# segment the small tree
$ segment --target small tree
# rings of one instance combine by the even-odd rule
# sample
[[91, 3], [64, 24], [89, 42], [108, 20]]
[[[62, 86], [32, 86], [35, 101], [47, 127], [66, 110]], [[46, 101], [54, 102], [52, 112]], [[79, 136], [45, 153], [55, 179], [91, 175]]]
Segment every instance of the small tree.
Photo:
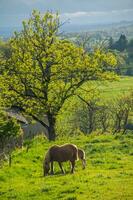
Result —
[[127, 47], [128, 42], [126, 36], [123, 34], [122, 33], [118, 41], [115, 42], [112, 48], [117, 50], [121, 52], [125, 50]]
[[114, 116], [114, 133], [117, 132], [119, 132], [123, 130], [123, 134], [126, 130], [126, 126], [127, 128], [128, 121], [130, 114], [133, 109], [133, 94], [132, 92], [127, 95], [125, 95], [121, 97], [115, 102], [113, 106], [113, 111], [112, 109]]
[[133, 62], [133, 39], [129, 41], [127, 48], [128, 56], [128, 60], [127, 58], [128, 63], [132, 62], [131, 63]]
[[18, 137], [21, 133], [21, 129], [20, 125], [16, 122], [16, 120], [12, 118], [8, 118], [6, 114], [4, 112], [0, 112], [0, 139], [1, 149], [5, 150], [4, 149], [4, 148], [8, 143], [10, 140], [10, 139]]
[[111, 120], [110, 111], [111, 113], [110, 109], [109, 104], [105, 103], [103, 105], [99, 106], [98, 117], [99, 125], [102, 130], [103, 133], [107, 131], [110, 127]]
[[113, 48], [114, 42], [113, 38], [111, 36], [108, 41], [108, 48], [111, 49]]
[[85, 118], [87, 118], [82, 120], [88, 120], [88, 122], [87, 126], [88, 132], [89, 134], [95, 130], [96, 130], [97, 126], [98, 119], [97, 118], [97, 113], [99, 109], [98, 103], [99, 101], [99, 97], [98, 90], [97, 90], [93, 88], [94, 89], [90, 89], [90, 93], [89, 91], [86, 91], [85, 95], [84, 93], [84, 96], [80, 94], [77, 94], [78, 98], [86, 105], [86, 110], [84, 111], [86, 114]]
[[[20, 126], [16, 121], [16, 120], [12, 118], [8, 118], [6, 114], [4, 112], [0, 112], [0, 148], [2, 153], [8, 154], [9, 158], [9, 166], [11, 166], [12, 156], [11, 158], [12, 151], [16, 144], [15, 145], [15, 141], [20, 135], [21, 137], [22, 131]], [[14, 141], [14, 145], [13, 146], [11, 141]]]

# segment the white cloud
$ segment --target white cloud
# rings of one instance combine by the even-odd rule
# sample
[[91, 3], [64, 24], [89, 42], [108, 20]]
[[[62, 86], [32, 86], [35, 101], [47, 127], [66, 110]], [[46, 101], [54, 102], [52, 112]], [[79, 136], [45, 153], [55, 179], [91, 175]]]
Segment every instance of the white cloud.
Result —
[[21, 0], [19, 1], [27, 5], [30, 5], [40, 2], [40, 0]]
[[70, 13], [64, 13], [63, 12], [62, 17], [69, 18], [74, 18], [87, 17], [96, 16], [96, 17], [100, 16], [113, 15], [118, 15], [127, 14], [131, 12], [132, 14], [133, 10], [133, 9], [122, 9], [124, 10], [120, 10], [104, 11], [91, 11], [87, 12], [81, 11]]
[[80, 12], [67, 13], [62, 14], [62, 16], [67, 17], [73, 18], [78, 17], [87, 16], [88, 12], [78, 11]]

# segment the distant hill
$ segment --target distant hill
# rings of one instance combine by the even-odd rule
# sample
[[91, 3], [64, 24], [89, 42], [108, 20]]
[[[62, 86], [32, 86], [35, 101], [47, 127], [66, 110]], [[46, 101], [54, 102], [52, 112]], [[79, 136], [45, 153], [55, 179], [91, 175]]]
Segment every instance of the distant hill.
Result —
[[[70, 24], [66, 23], [60, 30], [66, 33], [70, 33], [93, 32], [105, 32], [109, 35], [115, 38], [118, 38], [120, 34], [127, 34], [125, 35], [129, 38], [132, 38], [133, 34], [133, 21], [122, 21], [117, 23], [103, 24]], [[14, 31], [20, 31], [22, 27], [15, 27], [9, 26], [11, 27], [0, 27], [0, 37], [6, 39], [12, 36]]]
[[101, 24], [83, 25], [65, 25], [64, 29], [64, 33], [65, 37], [69, 38], [70, 39], [74, 40], [77, 36], [78, 35], [86, 34], [86, 33], [93, 39], [97, 40], [102, 41], [106, 39], [111, 37], [115, 40], [118, 40], [121, 34], [125, 34], [128, 40], [132, 39], [133, 37], [133, 21], [121, 21], [123, 22], [108, 24]]
[[130, 26], [133, 27], [133, 21], [122, 21], [117, 23], [101, 24], [103, 23], [99, 24], [92, 24], [94, 23], [90, 24], [70, 24], [72, 23], [68, 24], [65, 24], [62, 29], [68, 32], [76, 32], [89, 31], [87, 30], [94, 31], [106, 29], [115, 28], [130, 27]]

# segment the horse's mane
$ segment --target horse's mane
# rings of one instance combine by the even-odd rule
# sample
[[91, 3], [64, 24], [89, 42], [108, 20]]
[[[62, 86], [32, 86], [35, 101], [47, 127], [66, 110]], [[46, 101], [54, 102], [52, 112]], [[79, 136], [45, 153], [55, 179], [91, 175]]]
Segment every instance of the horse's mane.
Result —
[[85, 159], [85, 151], [81, 149], [78, 148], [78, 157], [80, 158], [81, 155], [83, 155], [83, 159]]
[[63, 147], [67, 145], [72, 145], [77, 148], [78, 147], [74, 144], [66, 143], [62, 145], [53, 145], [59, 147]]
[[83, 154], [83, 159], [85, 159], [85, 152], [86, 151], [82, 150]]

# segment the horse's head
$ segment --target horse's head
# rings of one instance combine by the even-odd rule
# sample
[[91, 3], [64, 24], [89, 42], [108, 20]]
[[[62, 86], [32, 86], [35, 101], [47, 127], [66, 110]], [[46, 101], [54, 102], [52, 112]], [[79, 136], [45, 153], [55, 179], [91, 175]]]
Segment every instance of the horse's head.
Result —
[[86, 165], [85, 152], [84, 150], [80, 149], [78, 149], [78, 155], [79, 159], [83, 160], [82, 161], [83, 169], [85, 169]]
[[44, 176], [48, 175], [48, 173], [50, 169], [50, 163], [47, 161], [45, 161], [44, 164]]
[[48, 151], [45, 156], [43, 167], [44, 172], [44, 176], [48, 175], [48, 173], [50, 169], [50, 155], [49, 151]]

